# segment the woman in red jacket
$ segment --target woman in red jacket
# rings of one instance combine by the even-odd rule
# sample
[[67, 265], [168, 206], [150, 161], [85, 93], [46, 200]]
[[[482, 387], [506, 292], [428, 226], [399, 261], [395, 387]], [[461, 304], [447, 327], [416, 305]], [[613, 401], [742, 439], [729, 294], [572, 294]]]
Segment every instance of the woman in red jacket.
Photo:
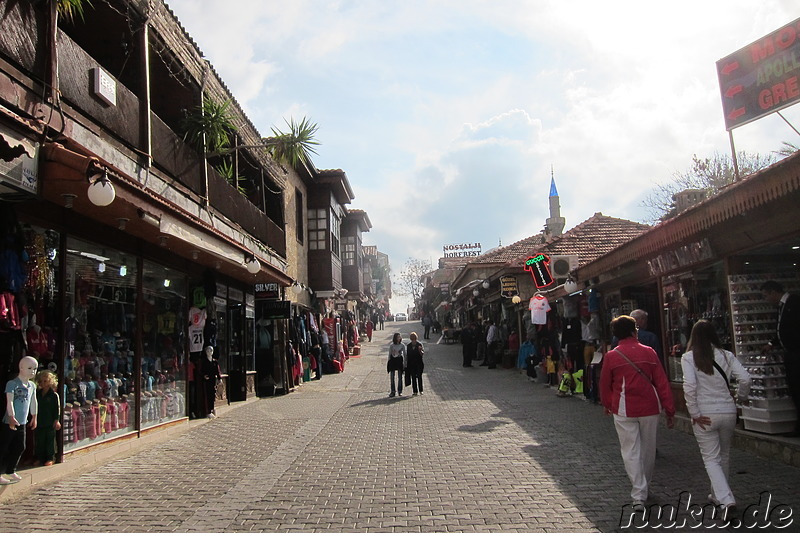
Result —
[[673, 428], [675, 411], [669, 381], [655, 351], [651, 348], [640, 344], [637, 339], [637, 329], [635, 319], [625, 314], [611, 321], [611, 332], [619, 341], [617, 348], [608, 352], [603, 358], [600, 383], [601, 400], [607, 414], [613, 414], [625, 468], [632, 485], [631, 494], [634, 510], [642, 510], [646, 499], [655, 461], [656, 441], [659, 415], [662, 409], [666, 412], [668, 428]]

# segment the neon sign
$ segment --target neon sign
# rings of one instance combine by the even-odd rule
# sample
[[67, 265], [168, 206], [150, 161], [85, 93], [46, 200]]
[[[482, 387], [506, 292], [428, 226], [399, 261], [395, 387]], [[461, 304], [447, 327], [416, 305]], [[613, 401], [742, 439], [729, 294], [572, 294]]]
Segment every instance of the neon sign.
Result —
[[524, 270], [531, 272], [535, 284], [537, 288], [543, 288], [550, 285], [555, 281], [549, 269], [550, 258], [544, 254], [538, 254], [528, 258], [525, 262]]

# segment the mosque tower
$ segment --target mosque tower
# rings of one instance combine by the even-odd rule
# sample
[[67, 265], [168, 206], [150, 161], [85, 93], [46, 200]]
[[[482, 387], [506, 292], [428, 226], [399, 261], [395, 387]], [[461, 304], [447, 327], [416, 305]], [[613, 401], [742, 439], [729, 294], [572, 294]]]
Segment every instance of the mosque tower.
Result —
[[551, 183], [549, 197], [549, 201], [550, 217], [546, 219], [545, 230], [545, 234], [547, 241], [562, 234], [566, 223], [565, 218], [560, 216], [560, 207], [559, 198], [554, 179], [553, 170], [551, 166]]

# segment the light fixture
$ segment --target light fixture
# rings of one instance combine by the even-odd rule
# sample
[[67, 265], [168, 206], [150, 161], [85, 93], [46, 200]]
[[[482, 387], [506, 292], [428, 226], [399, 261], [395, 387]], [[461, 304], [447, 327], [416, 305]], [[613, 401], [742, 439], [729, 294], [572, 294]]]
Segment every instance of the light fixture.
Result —
[[162, 247], [166, 247], [167, 243], [168, 237], [167, 235], [159, 235], [158, 237], [160, 246]]
[[564, 289], [568, 294], [572, 294], [578, 290], [578, 285], [575, 280], [572, 279], [572, 277], [568, 277], [565, 282], [564, 285]]
[[490, 283], [489, 280], [484, 280], [482, 283], [482, 287], [485, 289], [487, 289], [490, 287]]
[[73, 208], [74, 201], [77, 196], [77, 195], [69, 193], [64, 193], [61, 195], [64, 199], [64, 204], [65, 208], [69, 209]]
[[140, 208], [136, 211], [140, 219], [156, 227], [160, 227], [160, 218], [155, 215], [144, 210]]
[[521, 301], [521, 299], [519, 295], [514, 295], [511, 300], [513, 304], [519, 304]]
[[121, 218], [117, 218], [118, 224], [118, 229], [123, 232], [126, 228], [127, 223], [130, 219], [123, 217], [119, 217]]
[[260, 272], [261, 268], [260, 262], [258, 260], [254, 255], [249, 255], [245, 260], [245, 266], [247, 270], [250, 274], [256, 274]]
[[191, 256], [193, 260], [197, 260], [199, 256], [199, 251], [195, 249], [194, 248], [191, 252]]
[[221, 263], [220, 261], [216, 261], [215, 263], [215, 267], [217, 270], [221, 269]]
[[114, 187], [109, 178], [106, 169], [101, 173], [97, 173], [89, 178], [89, 187], [87, 193], [88, 198], [94, 205], [102, 207], [107, 206], [113, 202], [116, 195]]
[[97, 269], [99, 273], [104, 273], [106, 269], [106, 267], [105, 262], [100, 262], [99, 264], [98, 262], [98, 267]]
[[165, 288], [167, 288], [169, 287], [171, 282], [170, 279], [164, 279], [164, 280], [163, 284]]
[[478, 297], [480, 293], [479, 289], [475, 288], [473, 291], [473, 296]]
[[303, 290], [303, 289], [300, 283], [296, 281], [295, 280], [291, 287], [292, 292], [297, 295], [299, 295]]
[[121, 277], [125, 277], [127, 274], [127, 268], [125, 264], [120, 265], [119, 274]]

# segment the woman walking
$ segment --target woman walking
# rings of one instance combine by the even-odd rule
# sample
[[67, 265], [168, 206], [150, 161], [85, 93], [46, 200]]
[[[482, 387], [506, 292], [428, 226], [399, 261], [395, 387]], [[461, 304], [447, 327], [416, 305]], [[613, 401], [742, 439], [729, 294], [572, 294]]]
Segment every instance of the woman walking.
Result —
[[424, 368], [424, 363], [423, 358], [424, 352], [424, 348], [422, 344], [418, 342], [416, 333], [412, 332], [410, 335], [410, 341], [406, 348], [407, 358], [407, 367], [406, 371], [410, 378], [411, 383], [414, 396], [423, 394], [422, 375]]
[[675, 411], [669, 381], [655, 351], [651, 348], [640, 344], [637, 339], [636, 321], [630, 316], [622, 315], [611, 321], [611, 332], [619, 341], [617, 348], [608, 352], [603, 358], [600, 383], [600, 397], [607, 414], [613, 414], [614, 422], [620, 444], [620, 448], [625, 468], [632, 485], [631, 495], [635, 512], [644, 510], [644, 501], [649, 497], [649, 487], [655, 463], [656, 443], [659, 415], [663, 407], [667, 417], [667, 427], [673, 428]]
[[[402, 397], [403, 381], [403, 371], [407, 364], [407, 357], [406, 346], [402, 341], [402, 337], [400, 333], [394, 333], [392, 342], [389, 346], [389, 357], [387, 363], [387, 371], [390, 376], [390, 391], [389, 398], [394, 397], [396, 393]], [[395, 374], [397, 379], [395, 388]]]
[[736, 503], [728, 482], [730, 449], [736, 422], [737, 408], [729, 389], [729, 376], [733, 375], [738, 381], [738, 398], [746, 398], [750, 390], [751, 376], [731, 352], [721, 348], [719, 339], [712, 323], [706, 320], [699, 320], [693, 327], [688, 345], [688, 351], [680, 358], [684, 377], [683, 388], [688, 412], [692, 420], [692, 426], [711, 485], [710, 502], [722, 507], [724, 512], [735, 509]]

